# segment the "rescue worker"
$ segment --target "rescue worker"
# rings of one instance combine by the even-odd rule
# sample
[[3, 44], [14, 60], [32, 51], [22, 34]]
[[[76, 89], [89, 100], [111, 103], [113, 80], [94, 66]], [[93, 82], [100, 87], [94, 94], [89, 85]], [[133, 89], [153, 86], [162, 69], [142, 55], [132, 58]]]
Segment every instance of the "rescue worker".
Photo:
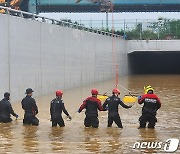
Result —
[[62, 99], [63, 92], [61, 90], [57, 90], [56, 93], [56, 98], [51, 101], [50, 108], [51, 119], [52, 123], [52, 127], [57, 126], [57, 123], [60, 127], [64, 127], [65, 126], [64, 121], [62, 117], [62, 111], [67, 115], [70, 120], [72, 119], [68, 112], [67, 111], [64, 105], [64, 103]]
[[154, 89], [150, 86], [146, 86], [148, 87], [144, 87], [145, 93], [144, 95], [140, 96], [138, 96], [138, 102], [139, 104], [143, 104], [144, 103], [142, 110], [142, 115], [139, 119], [140, 124], [139, 128], [145, 128], [148, 121], [148, 128], [154, 128], [157, 121], [156, 114], [157, 110], [161, 107], [161, 103], [159, 98], [154, 93]]
[[101, 111], [106, 111], [102, 108], [101, 101], [97, 98], [98, 92], [98, 90], [96, 89], [92, 89], [91, 92], [92, 96], [85, 99], [79, 109], [78, 112], [79, 114], [85, 107], [86, 111], [85, 114], [86, 116], [84, 120], [84, 123], [85, 127], [90, 127], [92, 126], [94, 128], [98, 128], [99, 126], [98, 114], [98, 110]]
[[34, 98], [32, 98], [32, 93], [34, 92], [31, 88], [27, 88], [29, 89], [26, 89], [26, 97], [21, 101], [22, 107], [23, 108], [25, 112], [24, 115], [23, 124], [32, 125], [38, 126], [39, 125], [39, 121], [37, 117], [36, 116], [38, 113], [38, 108], [36, 104], [36, 102]]
[[6, 92], [4, 93], [4, 97], [0, 102], [0, 122], [5, 123], [11, 122], [12, 121], [11, 116], [12, 114], [15, 118], [16, 117], [17, 120], [18, 116], [14, 111], [9, 101], [10, 97], [10, 93]]
[[128, 109], [126, 108], [130, 108], [133, 106], [128, 106], [124, 104], [118, 96], [120, 95], [120, 91], [116, 88], [115, 87], [112, 91], [112, 96], [111, 96], [108, 98], [106, 100], [103, 105], [104, 110], [105, 109], [108, 109], [108, 126], [106, 127], [111, 127], [114, 121], [119, 128], [123, 128], [122, 124], [121, 119], [118, 112], [118, 105], [121, 105], [122, 107]]

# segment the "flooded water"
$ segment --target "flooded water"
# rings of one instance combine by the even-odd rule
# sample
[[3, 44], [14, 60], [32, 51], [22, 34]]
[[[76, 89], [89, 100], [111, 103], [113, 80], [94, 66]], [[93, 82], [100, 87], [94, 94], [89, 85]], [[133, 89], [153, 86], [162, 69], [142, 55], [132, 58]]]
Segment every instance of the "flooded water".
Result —
[[[119, 111], [124, 128], [120, 130], [114, 123], [112, 128], [107, 128], [107, 112], [99, 112], [99, 119], [100, 123], [99, 128], [95, 129], [91, 128], [85, 128], [83, 124], [84, 118], [85, 117], [84, 112], [76, 113], [83, 100], [90, 95], [90, 89], [94, 87], [98, 88], [101, 94], [113, 88], [113, 81], [109, 81], [91, 85], [91, 86], [82, 87], [64, 91], [64, 98], [65, 105], [68, 111], [73, 118], [71, 121], [68, 121], [64, 115], [66, 127], [62, 128], [58, 127], [53, 129], [49, 120], [50, 117], [49, 112], [49, 103], [54, 97], [54, 95], [43, 96], [36, 98], [39, 109], [39, 113], [38, 117], [40, 120], [40, 126], [23, 126], [22, 124], [23, 112], [21, 108], [20, 102], [13, 104], [14, 110], [20, 116], [18, 120], [13, 120], [13, 122], [9, 124], [0, 124], [0, 153], [74, 153], [81, 154], [92, 153], [160, 153], [160, 152], [164, 153], [163, 147], [160, 149], [133, 149], [134, 143], [138, 141], [143, 142], [164, 142], [170, 138], [175, 138], [180, 139], [180, 75], [155, 75], [147, 76], [141, 75], [143, 76], [134, 76], [122, 77], [119, 79], [119, 83], [133, 92], [141, 94], [143, 93], [143, 87], [146, 85], [150, 85], [154, 87], [156, 94], [161, 98], [162, 106], [157, 114], [158, 122], [156, 125], [156, 129], [137, 129], [139, 125], [138, 123], [138, 119], [141, 114], [141, 106], [136, 103], [131, 109], [124, 109], [119, 106]], [[121, 99], [127, 92], [120, 87], [121, 93]], [[177, 152], [180, 152], [179, 148]]]

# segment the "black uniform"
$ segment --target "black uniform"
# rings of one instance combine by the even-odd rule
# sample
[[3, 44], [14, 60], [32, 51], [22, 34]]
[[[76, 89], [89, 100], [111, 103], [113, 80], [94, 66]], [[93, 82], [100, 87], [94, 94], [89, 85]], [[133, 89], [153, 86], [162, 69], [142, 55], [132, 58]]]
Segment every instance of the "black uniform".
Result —
[[4, 123], [11, 122], [12, 121], [11, 116], [11, 114], [16, 117], [17, 117], [17, 115], [14, 111], [10, 103], [7, 98], [5, 98], [1, 100], [0, 103], [0, 122]]
[[57, 126], [57, 123], [60, 127], [64, 127], [65, 126], [64, 121], [62, 117], [62, 110], [68, 117], [69, 115], [69, 114], [66, 109], [64, 105], [64, 103], [62, 99], [58, 97], [56, 98], [51, 101], [50, 110], [52, 125], [52, 127]]
[[107, 98], [103, 105], [104, 110], [105, 109], [108, 108], [108, 127], [111, 127], [113, 122], [114, 121], [117, 125], [119, 128], [123, 128], [122, 124], [118, 111], [118, 105], [120, 105], [124, 108], [130, 108], [133, 106], [128, 106], [123, 103], [120, 99], [120, 98], [114, 95], [110, 96], [112, 97]]
[[101, 101], [95, 97], [88, 97], [87, 99], [83, 101], [83, 103], [80, 107], [78, 111], [80, 113], [85, 107], [86, 109], [86, 113], [85, 111], [86, 117], [84, 120], [84, 123], [85, 127], [90, 127], [92, 126], [94, 128], [98, 128], [99, 124], [98, 115], [98, 110], [100, 111], [104, 111], [104, 110], [101, 105]]
[[38, 114], [38, 107], [37, 107], [35, 99], [30, 96], [27, 95], [22, 101], [21, 104], [22, 104], [22, 108], [23, 108], [25, 112], [23, 122], [23, 124], [26, 124], [39, 125], [39, 121], [37, 117], [34, 116]]
[[146, 127], [146, 123], [149, 122], [148, 127], [149, 128], [154, 128], [157, 121], [156, 115], [157, 111], [161, 106], [161, 103], [159, 98], [154, 94], [146, 94], [142, 96], [138, 101], [139, 104], [143, 104], [144, 102], [144, 105], [142, 109], [142, 115], [139, 119], [140, 123], [140, 127], [138, 128], [144, 128]]

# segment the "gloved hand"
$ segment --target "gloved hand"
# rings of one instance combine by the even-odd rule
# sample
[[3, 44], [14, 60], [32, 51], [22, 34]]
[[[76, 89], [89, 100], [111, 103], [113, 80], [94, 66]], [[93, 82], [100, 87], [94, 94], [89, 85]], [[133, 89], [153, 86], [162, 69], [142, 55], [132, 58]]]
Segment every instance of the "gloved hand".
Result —
[[105, 109], [106, 111], [110, 109], [109, 108], [107, 105]]
[[15, 116], [17, 120], [19, 116], [16, 114]]
[[81, 112], [79, 108], [77, 111], [79, 114]]
[[71, 120], [72, 120], [72, 118], [69, 114], [68, 118]]
[[141, 96], [136, 97], [138, 98], [139, 101], [142, 97], [143, 96]]

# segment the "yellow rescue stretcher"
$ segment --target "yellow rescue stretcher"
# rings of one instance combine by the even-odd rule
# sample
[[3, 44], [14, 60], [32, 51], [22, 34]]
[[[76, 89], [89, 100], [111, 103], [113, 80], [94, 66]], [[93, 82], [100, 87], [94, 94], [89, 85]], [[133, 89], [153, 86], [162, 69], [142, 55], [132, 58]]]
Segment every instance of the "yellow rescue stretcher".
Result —
[[[126, 103], [133, 103], [137, 102], [137, 96], [131, 95], [125, 95], [123, 99], [123, 102]], [[102, 102], [103, 102], [110, 96], [104, 95], [100, 95], [100, 94], [96, 97]]]
[[123, 102], [126, 103], [133, 103], [137, 102], [137, 96], [129, 95], [125, 95], [123, 99]]
[[97, 98], [102, 102], [103, 102], [109, 97], [106, 95], [99, 95], [101, 94], [97, 95]]

